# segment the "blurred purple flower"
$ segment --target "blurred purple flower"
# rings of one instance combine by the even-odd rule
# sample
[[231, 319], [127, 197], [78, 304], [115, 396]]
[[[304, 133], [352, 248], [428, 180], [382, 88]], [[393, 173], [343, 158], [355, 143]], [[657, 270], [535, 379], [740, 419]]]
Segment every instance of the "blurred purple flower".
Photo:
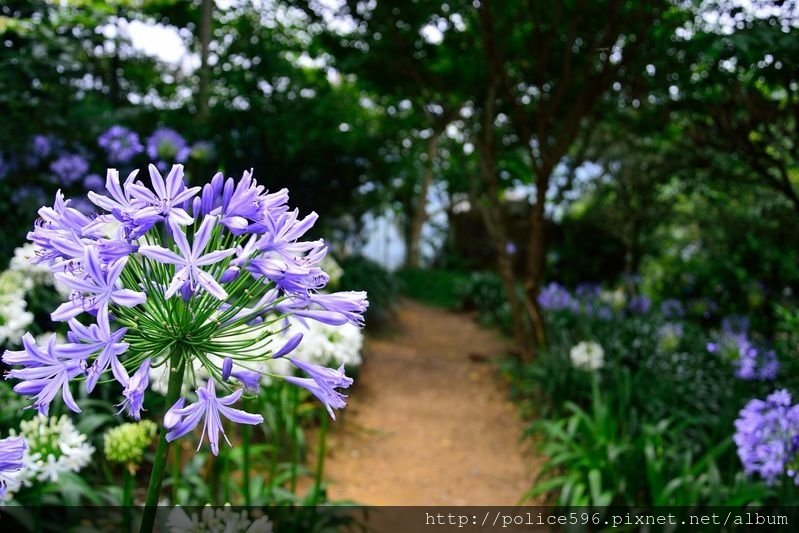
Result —
[[741, 411], [739, 417], [735, 422], [735, 432], [733, 439], [738, 449], [738, 455], [747, 474], [757, 474], [770, 485], [774, 484], [783, 473], [794, 478], [794, 484], [799, 482], [792, 467], [797, 457], [797, 436], [799, 436], [799, 405], [792, 405], [791, 395], [785, 390], [780, 390], [769, 395], [765, 401], [756, 399], [749, 401]]
[[126, 163], [143, 152], [144, 148], [137, 133], [125, 127], [115, 124], [98, 137], [97, 141], [99, 146], [104, 149], [110, 162], [115, 163]]
[[539, 294], [538, 299], [538, 303], [544, 310], [555, 311], [566, 310], [575, 311], [579, 310], [579, 304], [572, 296], [567, 289], [558, 283], [552, 282], [543, 288]]
[[77, 154], [63, 154], [51, 164], [50, 169], [62, 185], [69, 186], [80, 180], [85, 176], [89, 169], [89, 165], [85, 158]]
[[186, 140], [174, 130], [169, 128], [158, 128], [147, 140], [146, 153], [151, 159], [160, 162], [156, 165], [161, 171], [165, 171], [169, 164], [176, 163], [182, 163], [186, 161], [192, 151], [188, 146]]
[[651, 307], [651, 300], [644, 295], [634, 295], [630, 300], [628, 304], [628, 310], [635, 314], [644, 314], [648, 313]]
[[39, 159], [43, 159], [48, 157], [53, 153], [55, 144], [54, 139], [49, 136], [39, 134], [33, 136], [31, 146], [32, 153]]
[[8, 481], [12, 481], [8, 474], [18, 471], [24, 467], [23, 458], [27, 445], [25, 441], [22, 437], [10, 437], [0, 440], [0, 499], [4, 498], [7, 490]]
[[100, 192], [104, 189], [105, 181], [100, 175], [96, 174], [90, 174], [84, 178], [83, 183], [85, 189], [89, 191]]

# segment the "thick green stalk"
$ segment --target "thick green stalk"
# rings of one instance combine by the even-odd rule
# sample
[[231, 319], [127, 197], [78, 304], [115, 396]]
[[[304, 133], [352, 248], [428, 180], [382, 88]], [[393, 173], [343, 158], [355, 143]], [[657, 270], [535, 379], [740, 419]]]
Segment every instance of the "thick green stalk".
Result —
[[242, 450], [243, 458], [242, 463], [243, 475], [242, 479], [244, 504], [247, 506], [251, 506], [250, 483], [250, 451], [251, 429], [249, 425], [242, 425]]
[[131, 531], [131, 507], [133, 504], [133, 491], [135, 479], [133, 472], [131, 470], [131, 465], [126, 465], [124, 469], [123, 480], [123, 494], [122, 501], [124, 521], [124, 527], [126, 533]]
[[291, 432], [290, 436], [291, 442], [290, 488], [292, 495], [296, 495], [297, 475], [297, 469], [299, 458], [300, 446], [297, 438], [298, 430], [298, 422], [297, 418], [299, 399], [299, 387], [291, 387], [290, 392], [290, 408]]
[[[145, 506], [140, 529], [140, 533], [150, 533], [153, 529], [158, 501], [160, 494], [170, 445], [166, 438], [167, 430], [161, 425], [159, 432], [159, 440], [145, 501]], [[173, 348], [169, 363], [169, 377], [165, 405], [165, 412], [175, 403], [180, 395], [183, 379], [185, 363], [181, 349]]]
[[324, 408], [319, 408], [320, 418], [319, 436], [315, 477], [314, 486], [311, 504], [314, 507], [318, 502], [323, 477], [324, 465], [326, 450], [326, 438], [328, 423], [327, 415], [329, 415]]

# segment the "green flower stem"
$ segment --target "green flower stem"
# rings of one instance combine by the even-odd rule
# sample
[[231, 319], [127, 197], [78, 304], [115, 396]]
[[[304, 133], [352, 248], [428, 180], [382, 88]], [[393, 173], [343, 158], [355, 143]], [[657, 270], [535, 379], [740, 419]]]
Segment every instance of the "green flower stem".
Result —
[[291, 442], [291, 455], [290, 478], [290, 490], [293, 496], [296, 492], [297, 478], [297, 464], [299, 460], [299, 451], [300, 453], [298, 438], [298, 422], [297, 417], [299, 398], [299, 387], [291, 387], [290, 392], [290, 404], [291, 432], [290, 436]]
[[178, 493], [180, 486], [181, 460], [181, 455], [179, 449], [174, 449], [172, 461], [171, 480], [171, 501], [172, 505], [178, 505]]
[[[251, 429], [249, 425], [242, 425], [242, 463], [243, 475], [242, 479], [243, 487], [243, 496], [245, 506], [251, 506], [250, 481], [250, 451]], [[248, 408], [244, 410], [250, 411]]]
[[133, 491], [135, 479], [130, 467], [126, 465], [124, 469], [123, 480], [123, 493], [122, 500], [123, 512], [124, 528], [126, 532], [131, 532], [131, 508], [133, 504]]
[[323, 475], [326, 450], [326, 439], [328, 424], [328, 418], [326, 410], [323, 408], [318, 409], [320, 416], [319, 438], [318, 442], [317, 459], [314, 486], [312, 498], [310, 505], [314, 506], [318, 503], [321, 487]]
[[128, 507], [132, 506], [133, 502], [133, 498], [134, 476], [131, 472], [129, 467], [126, 466], [124, 469], [123, 482], [123, 492], [122, 503], [123, 507]]
[[[156, 451], [153, 467], [145, 500], [145, 507], [140, 528], [140, 533], [148, 533], [153, 531], [158, 502], [161, 490], [170, 445], [166, 438], [167, 431], [162, 425], [159, 430], [159, 440]], [[165, 412], [175, 403], [180, 395], [183, 380], [185, 360], [180, 349], [174, 348], [170, 356], [168, 385], [165, 403]]]

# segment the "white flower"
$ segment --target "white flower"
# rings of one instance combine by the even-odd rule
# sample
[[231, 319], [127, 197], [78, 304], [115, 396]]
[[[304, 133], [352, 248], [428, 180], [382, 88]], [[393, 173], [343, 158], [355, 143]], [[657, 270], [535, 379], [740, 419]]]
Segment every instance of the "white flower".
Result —
[[176, 507], [169, 513], [166, 524], [171, 533], [197, 533], [201, 532], [226, 533], [272, 533], [274, 524], [265, 515], [256, 519], [252, 519], [252, 514], [248, 511], [243, 510], [238, 512], [231, 509], [229, 504], [222, 508], [215, 509], [207, 504], [199, 514], [195, 512], [189, 516], [180, 506]]
[[17, 272], [8, 270], [0, 273], [0, 345], [7, 343], [12, 344], [18, 344], [27, 327], [33, 322], [33, 315], [28, 311], [25, 296], [26, 290], [25, 277]]
[[349, 323], [342, 326], [332, 326], [314, 321], [302, 322], [296, 319], [289, 319], [289, 326], [283, 333], [285, 341], [298, 333], [303, 333], [303, 340], [290, 355], [292, 358], [307, 362], [324, 366], [337, 366], [344, 365], [351, 368], [360, 366], [362, 362], [361, 352], [363, 344], [363, 334], [360, 328]]
[[24, 278], [25, 290], [28, 291], [35, 285], [42, 285], [54, 287], [62, 297], [68, 297], [70, 293], [70, 289], [65, 285], [56, 281], [50, 267], [45, 263], [35, 264], [30, 261], [35, 255], [35, 246], [31, 243], [27, 243], [22, 246], [14, 249], [14, 256], [11, 260], [9, 266], [9, 270], [21, 274]]
[[[78, 432], [69, 418], [63, 415], [59, 418], [40, 415], [30, 420], [21, 422], [19, 435], [25, 438], [28, 447], [23, 456], [24, 468], [9, 475], [14, 483], [9, 485], [6, 499], [22, 486], [31, 487], [35, 481], [57, 483], [63, 473], [79, 471], [91, 462], [94, 448], [87, 440], [87, 436]], [[10, 434], [17, 435], [13, 429]]]
[[600, 345], [594, 342], [589, 342], [583, 341], [571, 348], [570, 353], [570, 358], [573, 365], [577, 368], [593, 371], [604, 367], [604, 350]]

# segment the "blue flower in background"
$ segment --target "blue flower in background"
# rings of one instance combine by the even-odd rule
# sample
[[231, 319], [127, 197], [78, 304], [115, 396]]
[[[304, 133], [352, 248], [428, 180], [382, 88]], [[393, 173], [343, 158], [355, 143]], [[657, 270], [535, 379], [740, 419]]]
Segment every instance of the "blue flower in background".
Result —
[[643, 295], [636, 295], [631, 298], [628, 304], [628, 310], [633, 313], [638, 314], [644, 314], [648, 313], [651, 308], [651, 300], [647, 297]]
[[61, 184], [68, 186], [73, 184], [83, 179], [89, 169], [89, 165], [85, 158], [77, 154], [63, 154], [51, 164], [50, 169]]
[[147, 154], [151, 159], [159, 161], [156, 165], [162, 172], [167, 168], [167, 164], [185, 162], [191, 153], [191, 149], [184, 138], [174, 130], [169, 128], [158, 128], [147, 140]]
[[668, 319], [679, 318], [684, 316], [684, 309], [682, 304], [679, 300], [673, 299], [667, 299], [662, 302], [660, 308], [662, 313], [664, 317]]
[[104, 149], [110, 162], [115, 163], [126, 163], [130, 161], [135, 157], [144, 152], [144, 148], [137, 133], [123, 126], [115, 125], [110, 128], [98, 137], [97, 141], [99, 146]]
[[55, 148], [55, 142], [52, 137], [44, 135], [35, 135], [32, 140], [31, 147], [32, 155], [36, 157], [39, 160], [44, 159], [53, 155]]
[[566, 310], [579, 311], [579, 304], [575, 298], [571, 295], [567, 289], [558, 283], [552, 282], [545, 287], [540, 293], [538, 297], [538, 302], [542, 309], [553, 311]]
[[756, 399], [749, 401], [741, 411], [739, 417], [735, 422], [735, 433], [733, 439], [738, 449], [739, 457], [747, 474], [757, 474], [769, 484], [773, 484], [781, 475], [786, 474], [797, 483], [796, 470], [799, 430], [799, 405], [793, 405], [790, 393], [784, 389], [770, 394], [765, 401]]
[[214, 157], [215, 153], [214, 147], [212, 143], [208, 141], [198, 141], [192, 146], [191, 151], [191, 157], [196, 160], [201, 161], [208, 161]]
[[749, 319], [745, 316], [737, 315], [730, 315], [722, 318], [722, 329], [725, 334], [732, 335], [747, 335], [749, 331], [750, 327]]
[[100, 175], [96, 174], [90, 174], [84, 178], [83, 183], [85, 189], [89, 191], [100, 192], [104, 191], [105, 185], [105, 180]]

